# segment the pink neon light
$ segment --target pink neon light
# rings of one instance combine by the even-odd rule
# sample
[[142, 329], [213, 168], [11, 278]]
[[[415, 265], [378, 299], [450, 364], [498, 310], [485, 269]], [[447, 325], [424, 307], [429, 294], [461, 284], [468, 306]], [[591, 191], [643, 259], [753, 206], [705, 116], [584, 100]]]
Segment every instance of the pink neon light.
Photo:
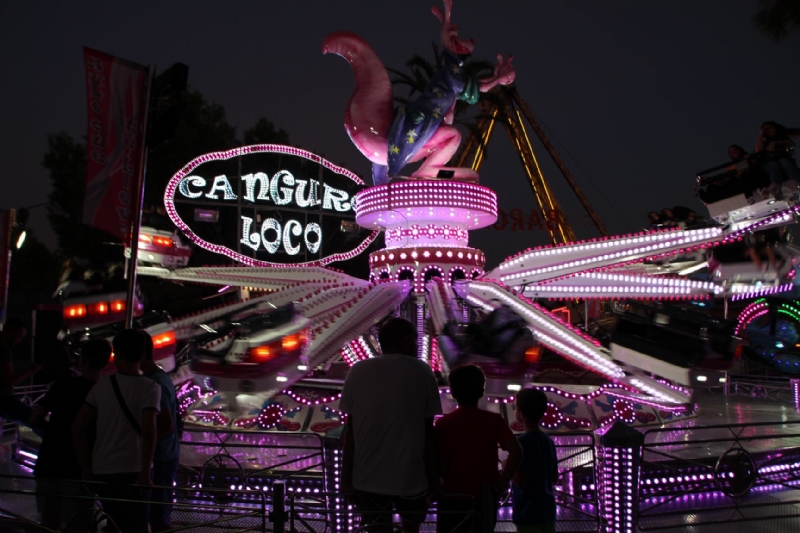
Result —
[[371, 187], [358, 193], [355, 198], [356, 221], [364, 227], [376, 226], [387, 227], [391, 224], [404, 224], [406, 220], [452, 220], [476, 229], [492, 224], [497, 219], [497, 200], [495, 192], [484, 186], [466, 183], [432, 180], [397, 182]]
[[197, 236], [179, 216], [174, 203], [174, 196], [181, 180], [204, 162], [225, 160], [251, 153], [277, 153], [297, 156], [313, 161], [338, 174], [350, 179], [360, 185], [364, 185], [363, 181], [356, 175], [350, 171], [334, 164], [317, 155], [302, 149], [280, 145], [267, 144], [259, 145], [245, 146], [222, 152], [214, 152], [197, 157], [188, 163], [171, 178], [164, 193], [164, 202], [167, 213], [174, 224], [197, 245], [206, 250], [223, 255], [248, 266], [265, 267], [289, 267], [324, 266], [337, 261], [348, 260], [362, 253], [378, 237], [378, 232], [374, 231], [355, 249], [348, 252], [335, 254], [310, 262], [288, 264], [257, 260], [238, 253], [231, 249], [224, 246], [211, 244]]
[[444, 224], [441, 225], [432, 223], [425, 226], [414, 224], [407, 227], [403, 227], [387, 229], [385, 233], [385, 241], [388, 249], [406, 245], [410, 242], [415, 241], [445, 241], [452, 240], [454, 245], [466, 246], [468, 239], [468, 231], [461, 227]]
[[734, 333], [734, 335], [740, 335], [753, 320], [769, 312], [768, 305], [766, 302], [754, 302], [749, 305], [740, 313]]

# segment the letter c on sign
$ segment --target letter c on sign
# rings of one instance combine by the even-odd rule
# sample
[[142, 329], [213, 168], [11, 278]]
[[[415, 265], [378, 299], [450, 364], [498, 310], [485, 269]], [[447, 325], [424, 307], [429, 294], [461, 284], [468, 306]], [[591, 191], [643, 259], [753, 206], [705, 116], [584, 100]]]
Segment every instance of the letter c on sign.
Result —
[[289, 255], [295, 255], [299, 253], [300, 249], [299, 245], [295, 246], [291, 244], [290, 234], [296, 236], [300, 236], [303, 232], [301, 224], [296, 220], [290, 220], [285, 223], [283, 234], [283, 242], [284, 248]]
[[189, 184], [198, 187], [203, 187], [206, 185], [206, 181], [204, 178], [197, 176], [189, 176], [180, 180], [179, 189], [182, 195], [188, 198], [197, 198], [201, 196], [203, 192], [193, 192], [189, 190]]

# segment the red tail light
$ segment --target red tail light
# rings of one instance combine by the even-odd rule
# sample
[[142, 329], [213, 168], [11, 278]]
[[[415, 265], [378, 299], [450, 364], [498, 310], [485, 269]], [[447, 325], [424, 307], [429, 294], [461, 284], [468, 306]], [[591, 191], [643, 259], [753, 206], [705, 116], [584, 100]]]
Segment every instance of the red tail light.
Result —
[[152, 237], [152, 244], [163, 247], [174, 247], [174, 242], [171, 238], [167, 237], [157, 236]]
[[153, 344], [155, 349], [162, 348], [176, 343], [176, 337], [174, 331], [171, 330], [164, 333], [159, 334], [152, 336]]
[[248, 355], [251, 362], [256, 363], [263, 363], [271, 360], [280, 355], [282, 346], [280, 342], [267, 345], [250, 348]]
[[123, 300], [118, 300], [110, 302], [109, 307], [110, 307], [110, 311], [114, 313], [117, 313], [125, 311], [126, 305], [125, 301]]
[[65, 306], [63, 310], [63, 317], [66, 319], [80, 318], [86, 316], [87, 312], [87, 307], [83, 304], [75, 304], [73, 305]]
[[300, 334], [294, 334], [283, 337], [282, 341], [282, 346], [284, 350], [289, 351], [293, 351], [297, 350], [301, 348], [304, 342], [304, 340]]
[[538, 363], [540, 359], [542, 349], [541, 345], [536, 345], [538, 346], [533, 346], [529, 348], [525, 353], [525, 363]]
[[89, 315], [104, 315], [108, 314], [109, 310], [109, 304], [105, 302], [96, 302], [98, 303], [87, 304], [87, 311]]
[[160, 236], [153, 236], [146, 234], [140, 234], [139, 239], [140, 244], [151, 244], [157, 246], [163, 247], [170, 248], [174, 246], [174, 242], [172, 238], [168, 237]]

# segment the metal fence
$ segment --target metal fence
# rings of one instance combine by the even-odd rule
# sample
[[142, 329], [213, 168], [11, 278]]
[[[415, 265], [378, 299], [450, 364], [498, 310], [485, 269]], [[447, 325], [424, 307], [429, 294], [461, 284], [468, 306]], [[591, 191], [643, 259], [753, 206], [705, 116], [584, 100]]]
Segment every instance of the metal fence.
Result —
[[641, 453], [641, 466], [638, 483], [638, 527], [642, 532], [690, 526], [694, 527], [793, 518], [800, 518], [800, 421], [781, 422], [693, 427], [689, 433], [685, 428], [664, 428], [645, 431]]
[[[269, 524], [270, 494], [260, 491], [222, 489], [202, 487], [175, 487], [172, 515], [174, 527], [169, 531], [193, 533], [232, 533], [270, 530]], [[53, 532], [32, 519], [31, 512], [36, 506], [36, 479], [28, 476], [0, 475], [0, 531]], [[84, 502], [83, 508], [69, 517], [64, 531], [113, 531], [116, 524], [113, 517], [102, 510], [111, 503], [136, 506], [140, 509], [168, 504], [152, 502], [146, 499], [122, 499], [96, 496], [108, 485], [99, 482], [75, 481], [76, 485], [82, 487], [82, 494], [71, 498]], [[118, 525], [125, 531], [124, 523]]]

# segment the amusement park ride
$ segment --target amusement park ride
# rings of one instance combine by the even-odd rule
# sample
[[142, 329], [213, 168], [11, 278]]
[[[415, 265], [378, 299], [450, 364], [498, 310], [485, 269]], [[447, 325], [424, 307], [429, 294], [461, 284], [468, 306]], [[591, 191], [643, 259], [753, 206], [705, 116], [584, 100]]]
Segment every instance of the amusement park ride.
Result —
[[[753, 233], [794, 224], [798, 211], [797, 184], [784, 183], [784, 191], [755, 197], [737, 193], [708, 205], [714, 222], [703, 227], [661, 229], [611, 237], [513, 85], [515, 75], [511, 60], [500, 57], [493, 73], [485, 79], [470, 79], [462, 69], [462, 56], [472, 50], [473, 42], [462, 40], [450, 18], [451, 1], [434, 11], [441, 23], [442, 66], [416, 101], [395, 111], [389, 77], [375, 52], [357, 35], [340, 31], [327, 36], [322, 52], [342, 56], [353, 68], [356, 86], [345, 113], [345, 127], [352, 141], [373, 164], [373, 186], [366, 186], [358, 176], [305, 150], [279, 145], [253, 145], [199, 156], [175, 173], [164, 194], [165, 210], [179, 231], [197, 246], [237, 261], [241, 266], [190, 267], [181, 236], [144, 231], [138, 274], [184, 283], [239, 287], [242, 301], [166, 322], [162, 332], [190, 363], [179, 370], [181, 408], [188, 422], [205, 426], [267, 429], [299, 426], [286, 417], [312, 405], [327, 405], [325, 432], [338, 426], [335, 408], [346, 366], [380, 354], [374, 328], [388, 316], [403, 316], [419, 326], [419, 357], [445, 379], [449, 369], [464, 361], [478, 362], [488, 374], [487, 397], [502, 412], [519, 388], [532, 386], [544, 389], [552, 401], [544, 423], [549, 429], [603, 428], [618, 420], [631, 424], [663, 423], [694, 415], [693, 389], [724, 384], [738, 337], [747, 324], [732, 330], [725, 321], [664, 304], [765, 297], [792, 291], [797, 250], [789, 244], [779, 246], [784, 264], [768, 272], [755, 268], [743, 251], [727, 262], [717, 251], [740, 246]], [[580, 242], [563, 216], [548, 231], [552, 244], [521, 251], [487, 272], [484, 252], [469, 246], [469, 231], [491, 226], [497, 219], [497, 196], [479, 181], [478, 175], [493, 128], [501, 123], [518, 152], [541, 210], [562, 213], [536, 159], [523, 119], [527, 121], [568, 181], [602, 236]], [[629, 301], [608, 346], [545, 307], [545, 300]], [[467, 327], [507, 319], [533, 334], [501, 355], [471, 351]], [[482, 107], [476, 130], [461, 146], [461, 133], [452, 125], [455, 100], [477, 103], [481, 91], [495, 94]], [[385, 247], [369, 254], [369, 280], [360, 279], [331, 268], [335, 261], [356, 258], [382, 231]], [[354, 215], [362, 240], [357, 246], [325, 250], [329, 234]], [[578, 383], [567, 385], [539, 380], [549, 364], [541, 354], [558, 354]], [[236, 244], [221, 242], [202, 226], [203, 216], [235, 219]], [[731, 175], [728, 169], [698, 178], [701, 188]], [[64, 308], [86, 314], [92, 303], [71, 302]], [[442, 387], [445, 410], [454, 406]], [[422, 162], [416, 171], [403, 170], [413, 162]], [[687, 273], [709, 271], [705, 280]], [[334, 226], [322, 221], [333, 216]]]
[[[757, 362], [774, 374], [797, 377], [800, 372], [800, 307], [792, 302], [799, 251], [784, 236], [800, 212], [799, 184], [787, 180], [781, 189], [760, 184], [759, 163], [726, 164], [698, 174], [697, 192], [708, 208], [711, 222], [611, 236], [515, 89], [511, 58], [499, 58], [493, 73], [482, 80], [467, 77], [460, 62], [474, 43], [460, 39], [450, 16], [452, 1], [444, 0], [445, 10], [433, 9], [441, 23], [441, 67], [416, 100], [395, 110], [387, 69], [363, 39], [347, 31], [329, 34], [322, 52], [341, 56], [352, 66], [356, 87], [345, 111], [345, 130], [373, 167], [372, 186], [353, 173], [303, 149], [279, 145], [253, 145], [198, 156], [175, 173], [164, 191], [164, 208], [174, 228], [166, 229], [150, 219], [140, 230], [138, 274], [169, 282], [215, 286], [225, 304], [176, 319], [151, 311], [118, 286], [101, 288], [78, 282], [61, 287], [65, 331], [73, 347], [91, 337], [111, 338], [122, 328], [127, 296], [133, 300], [134, 326], [151, 332], [161, 365], [172, 373], [186, 430], [181, 443], [182, 488], [190, 510], [203, 490], [215, 489], [214, 512], [273, 498], [256, 513], [285, 527], [279, 505], [292, 494], [292, 517], [315, 502], [291, 529], [340, 532], [358, 530], [352, 510], [340, 495], [342, 414], [337, 410], [343, 382], [351, 365], [380, 354], [376, 327], [392, 315], [410, 320], [419, 329], [419, 356], [439, 378], [443, 411], [456, 408], [446, 384], [449, 370], [467, 361], [481, 366], [487, 376], [485, 407], [502, 415], [516, 433], [513, 393], [529, 386], [544, 391], [550, 402], [541, 423], [556, 443], [559, 465], [557, 497], [559, 530], [632, 532], [647, 509], [654, 529], [663, 529], [668, 513], [680, 514], [677, 526], [721, 522], [717, 507], [740, 513], [745, 520], [761, 520], [767, 513], [744, 515], [763, 503], [737, 499], [751, 491], [796, 490], [800, 461], [795, 426], [784, 409], [775, 425], [757, 420], [701, 427], [702, 413], [714, 387], [727, 389], [732, 372]], [[492, 225], [498, 217], [497, 195], [478, 178], [492, 132], [498, 124], [509, 134], [542, 212], [562, 213], [534, 152], [527, 127], [531, 127], [578, 197], [601, 236], [578, 242], [566, 218], [557, 215], [547, 227], [551, 244], [522, 250], [487, 272], [484, 252], [469, 245], [469, 232]], [[600, 332], [570, 319], [579, 301], [604, 301], [613, 309], [613, 329]], [[475, 130], [464, 143], [452, 120], [456, 99], [481, 106]], [[37, 438], [31, 434], [19, 437], [14, 458], [28, 468], [37, 457]], [[227, 266], [191, 266], [191, 248], [225, 256]], [[364, 280], [334, 268], [363, 258], [369, 277]], [[737, 321], [728, 320], [729, 304], [745, 307]], [[715, 302], [723, 302], [724, 317], [708, 312]], [[800, 408], [800, 380], [793, 379], [795, 404]], [[500, 505], [499, 520], [508, 521], [508, 506]], [[735, 419], [748, 409], [734, 403]], [[782, 494], [774, 505], [791, 506]], [[383, 249], [374, 244], [382, 232]], [[481, 91], [493, 96], [479, 102]]]

